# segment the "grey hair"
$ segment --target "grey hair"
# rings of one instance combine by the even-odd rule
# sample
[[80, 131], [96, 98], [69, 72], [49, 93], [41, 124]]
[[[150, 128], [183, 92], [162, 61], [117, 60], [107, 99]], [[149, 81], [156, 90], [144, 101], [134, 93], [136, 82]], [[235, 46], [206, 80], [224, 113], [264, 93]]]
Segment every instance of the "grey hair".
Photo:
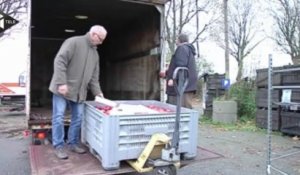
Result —
[[91, 27], [90, 30], [91, 33], [99, 33], [100, 32], [107, 33], [106, 29], [102, 26], [100, 25], [95, 25]]
[[178, 39], [180, 43], [189, 42], [189, 39], [187, 34], [179, 34]]

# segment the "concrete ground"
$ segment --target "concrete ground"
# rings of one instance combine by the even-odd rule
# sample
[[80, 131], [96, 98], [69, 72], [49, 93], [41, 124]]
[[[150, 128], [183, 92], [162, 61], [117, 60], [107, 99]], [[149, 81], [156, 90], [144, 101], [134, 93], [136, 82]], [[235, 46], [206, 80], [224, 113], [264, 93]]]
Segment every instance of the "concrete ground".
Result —
[[[178, 174], [183, 175], [255, 175], [266, 174], [267, 148], [267, 141], [266, 132], [236, 131], [229, 131], [222, 128], [206, 124], [199, 124], [199, 138], [198, 142], [201, 147], [223, 155], [223, 157], [204, 161], [189, 165], [179, 170]], [[30, 138], [23, 138], [22, 132], [26, 127], [26, 118], [22, 115], [16, 115], [4, 116], [0, 114], [0, 175], [30, 175], [30, 168], [28, 156], [28, 146], [30, 142]], [[300, 141], [288, 136], [282, 136], [279, 134], [272, 136], [272, 143], [273, 147], [272, 156], [277, 157], [289, 153], [300, 151], [300, 149], [292, 148], [295, 146], [300, 146]], [[300, 174], [300, 153], [273, 161], [273, 165], [289, 174], [294, 175]], [[279, 174], [272, 170], [272, 174]]]
[[29, 139], [23, 137], [23, 132], [26, 128], [27, 125], [25, 116], [22, 114], [20, 115], [16, 113], [10, 115], [6, 115], [0, 114], [0, 175], [26, 175], [30, 174], [30, 168], [28, 151]]
[[[229, 131], [209, 125], [200, 125], [199, 134], [199, 144], [200, 146], [221, 154], [225, 157], [222, 158], [205, 161], [186, 167], [180, 170], [179, 174], [186, 175], [257, 175], [266, 174], [267, 158], [268, 146], [266, 132], [235, 131]], [[272, 146], [273, 144], [272, 156], [275, 157], [284, 155], [295, 152], [299, 154], [293, 154], [290, 156], [280, 159], [272, 161], [272, 165], [287, 173], [287, 174], [294, 175], [300, 174], [300, 149], [292, 147], [296, 146], [300, 146], [300, 141], [288, 136], [282, 136], [277, 134], [277, 135], [272, 136]], [[278, 173], [272, 170], [272, 175]]]

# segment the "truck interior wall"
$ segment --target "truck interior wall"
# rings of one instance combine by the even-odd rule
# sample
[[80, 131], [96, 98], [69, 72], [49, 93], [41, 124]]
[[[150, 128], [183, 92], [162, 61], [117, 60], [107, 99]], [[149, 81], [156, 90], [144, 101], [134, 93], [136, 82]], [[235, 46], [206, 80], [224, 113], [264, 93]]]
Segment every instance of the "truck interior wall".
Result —
[[63, 41], [62, 40], [40, 39], [32, 39], [31, 42], [31, 98], [31, 107], [42, 107], [51, 105], [52, 96], [48, 89], [52, 77], [53, 69], [53, 64], [54, 58], [61, 45]]
[[157, 53], [151, 54], [151, 50], [154, 50], [160, 47], [160, 35], [159, 31], [160, 23], [160, 19], [159, 12], [153, 7], [149, 8], [145, 11], [144, 15], [137, 15], [134, 20], [128, 23], [128, 27], [120, 28], [119, 31], [107, 37], [111, 37], [107, 44], [107, 50], [104, 50], [104, 56], [102, 60], [102, 64], [106, 64], [101, 66], [104, 70], [104, 76], [101, 76], [104, 80], [102, 87], [107, 96], [113, 99], [154, 99], [158, 100], [160, 95], [160, 89], [158, 73], [160, 66], [160, 55]]
[[[81, 33], [72, 34], [50, 33], [52, 29], [56, 31], [57, 26], [49, 24], [47, 29], [43, 28], [39, 29], [39, 25], [41, 21], [52, 21], [47, 19], [51, 13], [48, 6], [44, 5], [41, 1], [33, 0], [32, 18], [35, 28], [32, 29], [31, 50], [31, 106], [47, 106], [51, 105], [51, 94], [48, 89], [53, 71], [53, 62], [56, 54], [64, 40], [69, 37], [75, 35], [81, 35], [88, 31], [91, 25], [99, 23], [104, 25], [108, 31], [107, 38], [102, 45], [98, 48], [100, 57], [100, 83], [106, 97], [117, 100], [142, 99], [154, 99], [159, 100], [160, 96], [160, 87], [158, 74], [160, 66], [160, 57], [159, 52], [152, 52], [156, 48], [160, 48], [160, 14], [154, 6], [123, 2], [118, 6], [120, 13], [107, 8], [108, 1], [90, 1], [98, 4], [89, 4], [91, 9], [98, 5], [97, 12], [100, 21], [87, 24], [84, 31], [80, 29]], [[61, 5], [56, 7], [54, 2], [53, 9], [57, 9], [64, 7], [68, 5]], [[94, 99], [90, 94], [88, 100]], [[105, 2], [106, 6], [102, 7], [102, 2]], [[112, 3], [117, 3], [117, 1], [113, 0]], [[80, 1], [69, 1], [74, 3]], [[68, 9], [59, 9], [63, 11]], [[49, 15], [44, 13], [47, 11]], [[107, 17], [105, 20], [103, 16]]]

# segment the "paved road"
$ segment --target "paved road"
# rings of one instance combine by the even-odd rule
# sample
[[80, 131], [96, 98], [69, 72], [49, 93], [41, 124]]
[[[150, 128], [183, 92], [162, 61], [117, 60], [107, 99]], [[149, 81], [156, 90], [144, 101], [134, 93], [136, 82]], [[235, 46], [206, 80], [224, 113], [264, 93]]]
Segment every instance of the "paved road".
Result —
[[26, 175], [30, 174], [30, 167], [28, 157], [28, 152], [29, 138], [25, 139], [22, 134], [22, 132], [26, 127], [26, 119], [24, 115], [0, 115], [0, 175]]
[[28, 157], [28, 139], [22, 139], [17, 137], [9, 138], [1, 134], [0, 139], [0, 174], [3, 175], [26, 175], [30, 174], [30, 167]]

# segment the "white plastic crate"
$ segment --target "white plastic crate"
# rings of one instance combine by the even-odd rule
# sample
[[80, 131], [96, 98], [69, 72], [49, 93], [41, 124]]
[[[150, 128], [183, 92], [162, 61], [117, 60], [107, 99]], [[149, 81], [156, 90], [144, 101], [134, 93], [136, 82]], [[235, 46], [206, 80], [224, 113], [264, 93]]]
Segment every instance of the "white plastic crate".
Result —
[[[100, 104], [92, 101], [86, 102], [85, 115], [82, 121], [82, 130], [81, 139], [83, 143], [89, 146], [90, 150], [101, 162], [104, 169], [109, 170], [118, 169], [120, 165], [120, 161], [123, 160], [136, 159], [143, 150], [154, 133], [163, 133], [172, 138], [172, 134], [174, 130], [176, 114], [176, 106], [156, 101], [142, 101], [119, 101], [119, 103], [132, 104], [153, 105], [170, 109], [175, 112], [169, 113], [132, 115], [108, 116], [93, 106], [99, 106]], [[198, 125], [198, 121], [199, 115], [198, 111], [192, 110], [185, 108], [181, 108], [180, 134], [179, 151], [182, 155], [184, 159], [191, 159], [196, 157], [197, 151]]]

